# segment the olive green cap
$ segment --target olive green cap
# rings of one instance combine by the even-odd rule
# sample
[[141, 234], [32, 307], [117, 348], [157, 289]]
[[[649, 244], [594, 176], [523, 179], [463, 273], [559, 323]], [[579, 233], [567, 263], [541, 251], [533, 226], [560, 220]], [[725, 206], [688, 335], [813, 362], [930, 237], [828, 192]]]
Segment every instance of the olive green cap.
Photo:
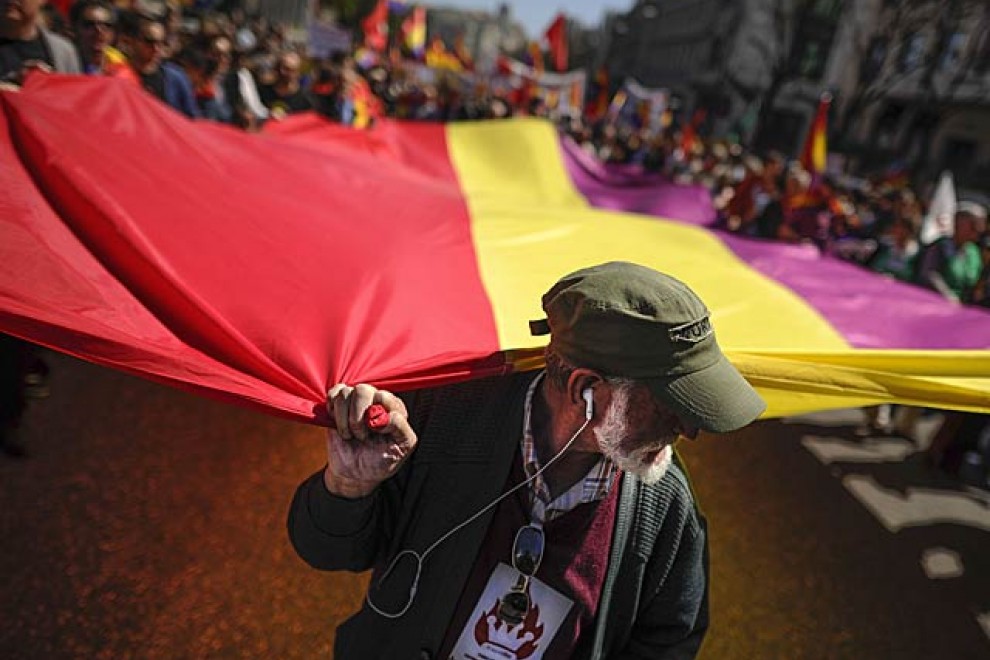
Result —
[[765, 402], [725, 357], [717, 344], [708, 309], [688, 286], [674, 278], [646, 267], [626, 262], [610, 262], [577, 271], [562, 278], [541, 298], [546, 319], [529, 323], [534, 335], [551, 334], [550, 347], [572, 366], [590, 368], [604, 375], [634, 379], [648, 384], [653, 392], [688, 421], [704, 430], [722, 432], [738, 429], [755, 420], [766, 408]]

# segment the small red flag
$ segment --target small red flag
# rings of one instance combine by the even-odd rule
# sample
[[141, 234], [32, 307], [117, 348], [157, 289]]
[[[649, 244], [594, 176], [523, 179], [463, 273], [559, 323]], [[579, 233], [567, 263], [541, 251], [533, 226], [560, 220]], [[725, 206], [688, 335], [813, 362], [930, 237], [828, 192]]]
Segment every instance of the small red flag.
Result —
[[694, 112], [690, 123], [683, 128], [682, 133], [681, 149], [686, 157], [690, 156], [697, 138], [697, 130], [704, 121], [708, 112], [703, 108], [697, 108]]
[[364, 42], [367, 47], [376, 51], [383, 52], [386, 48], [388, 40], [388, 4], [387, 0], [379, 0], [375, 7], [367, 17], [361, 23], [364, 34]]
[[558, 13], [555, 19], [547, 29], [544, 35], [544, 39], [548, 42], [551, 59], [554, 67], [558, 71], [566, 71], [568, 63], [568, 47], [566, 31], [566, 18], [564, 14]]

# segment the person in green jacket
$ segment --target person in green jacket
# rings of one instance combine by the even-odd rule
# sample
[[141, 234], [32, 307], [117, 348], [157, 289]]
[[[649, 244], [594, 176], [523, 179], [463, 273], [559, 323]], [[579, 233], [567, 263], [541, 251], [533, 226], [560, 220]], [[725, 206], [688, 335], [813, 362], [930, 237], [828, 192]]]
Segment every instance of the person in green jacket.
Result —
[[958, 303], [966, 299], [971, 289], [978, 283], [982, 267], [982, 259], [978, 243], [987, 225], [987, 209], [981, 205], [971, 202], [960, 202], [955, 215], [954, 234], [950, 237], [943, 237], [925, 247], [920, 257], [917, 278], [918, 283], [939, 292], [946, 298]]
[[873, 271], [907, 282], [913, 281], [919, 247], [916, 237], [917, 232], [913, 221], [910, 217], [900, 216], [895, 219], [888, 232], [880, 241], [876, 251], [867, 262], [867, 266]]
[[544, 371], [493, 377], [399, 396], [366, 384], [336, 384], [328, 392], [328, 408], [335, 427], [328, 432], [328, 463], [298, 487], [289, 513], [288, 532], [297, 554], [320, 570], [374, 571], [363, 607], [335, 631], [335, 658], [688, 658], [696, 656], [708, 626], [708, 556], [706, 527], [673, 446], [679, 437], [694, 438], [700, 429], [724, 433], [746, 426], [765, 410], [765, 403], [720, 351], [706, 306], [686, 285], [662, 273], [630, 263], [614, 262], [583, 269], [562, 278], [542, 298], [546, 319], [530, 323], [533, 334], [550, 334]]

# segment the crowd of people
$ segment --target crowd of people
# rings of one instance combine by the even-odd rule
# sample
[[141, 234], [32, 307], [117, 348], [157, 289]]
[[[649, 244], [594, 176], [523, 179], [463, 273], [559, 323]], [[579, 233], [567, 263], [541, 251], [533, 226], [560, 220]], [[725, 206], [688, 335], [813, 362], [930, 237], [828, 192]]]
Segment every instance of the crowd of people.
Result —
[[422, 79], [423, 66], [402, 57], [381, 57], [368, 50], [337, 51], [324, 58], [308, 57], [306, 44], [291, 39], [285, 26], [236, 10], [229, 13], [195, 12], [169, 2], [136, 4], [134, 9], [121, 9], [107, 0], [77, 0], [66, 17], [43, 5], [41, 0], [24, 0], [18, 21], [4, 30], [11, 43], [3, 46], [4, 56], [0, 63], [3, 84], [19, 85], [30, 68], [129, 79], [186, 116], [222, 122], [251, 131], [258, 130], [265, 121], [276, 121], [290, 114], [314, 110], [334, 121], [365, 128], [381, 115], [413, 120], [443, 121], [505, 117], [513, 113], [509, 99], [488, 90], [462, 88], [453, 74]]
[[[315, 111], [334, 121], [365, 128], [383, 116], [426, 122], [502, 118], [520, 114], [550, 118], [581, 147], [601, 161], [663, 175], [677, 183], [701, 185], [710, 191], [721, 229], [758, 238], [814, 244], [824, 252], [850, 260], [889, 277], [929, 288], [954, 302], [990, 307], [990, 234], [987, 230], [987, 208], [975, 201], [960, 201], [947, 230], [925, 242], [921, 233], [927, 198], [902, 181], [821, 176], [775, 152], [758, 155], [733, 142], [697, 139], [687, 122], [666, 121], [661, 128], [616, 121], [617, 115], [604, 111], [560, 110], [530, 88], [512, 89], [477, 83], [450, 70], [423, 75], [424, 67], [395, 52], [388, 56], [352, 50], [321, 58], [308, 58], [304, 44], [293, 42], [284, 27], [237, 10], [227, 13], [189, 11], [170, 1], [137, 3], [125, 10], [106, 0], [77, 0], [65, 17], [40, 0], [22, 0], [0, 18], [0, 85], [19, 85], [31, 69], [126, 78], [189, 117], [226, 123], [250, 131], [298, 112]], [[884, 408], [869, 419], [878, 431], [890, 425]], [[37, 377], [37, 358], [18, 358]], [[461, 57], [465, 69], [472, 64]]]
[[815, 244], [822, 252], [853, 261], [894, 279], [932, 289], [953, 302], [990, 307], [990, 234], [987, 230], [987, 207], [977, 199], [958, 201], [954, 216], [941, 222], [942, 231], [923, 237], [922, 226], [929, 209], [925, 201], [907, 182], [882, 174], [868, 179], [814, 174], [796, 160], [789, 161], [777, 151], [758, 156], [739, 144], [722, 141], [685, 140], [680, 131], [672, 130], [652, 134], [629, 127], [621, 128], [610, 124], [588, 127], [584, 122], [569, 120], [568, 133], [590, 153], [605, 162], [641, 168], [645, 172], [658, 172], [674, 182], [704, 186], [711, 194], [721, 229], [761, 239]]

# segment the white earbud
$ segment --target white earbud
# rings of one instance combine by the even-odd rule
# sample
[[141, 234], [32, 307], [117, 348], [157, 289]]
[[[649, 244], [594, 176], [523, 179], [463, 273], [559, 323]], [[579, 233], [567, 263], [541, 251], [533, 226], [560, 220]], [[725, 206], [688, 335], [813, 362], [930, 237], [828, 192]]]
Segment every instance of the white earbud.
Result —
[[582, 396], [586, 403], [585, 412], [585, 418], [590, 421], [593, 417], [593, 410], [594, 406], [593, 397], [593, 391], [591, 388], [587, 388], [582, 391]]

